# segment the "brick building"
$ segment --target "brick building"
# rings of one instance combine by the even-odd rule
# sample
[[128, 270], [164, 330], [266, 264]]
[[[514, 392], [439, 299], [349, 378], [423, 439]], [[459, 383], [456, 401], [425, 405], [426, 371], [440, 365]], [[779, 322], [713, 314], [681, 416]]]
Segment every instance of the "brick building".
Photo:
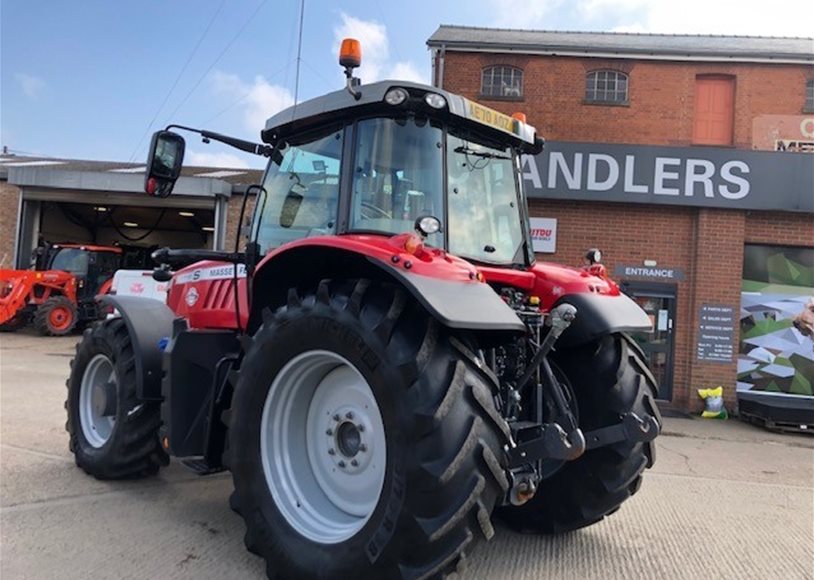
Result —
[[795, 39], [527, 31], [441, 26], [427, 42], [432, 51], [434, 84], [507, 113], [523, 112], [547, 142], [546, 151], [523, 165], [531, 215], [539, 219], [531, 227], [557, 241], [537, 258], [578, 265], [589, 247], [602, 248], [609, 271], [653, 318], [655, 332], [639, 337], [662, 384], [660, 398], [681, 409], [696, 410], [702, 405], [695, 389], [722, 385], [727, 406], [747, 408], [753, 399], [779, 408], [804, 406], [814, 411], [814, 383], [814, 346], [791, 327], [791, 319], [814, 291], [814, 39]]

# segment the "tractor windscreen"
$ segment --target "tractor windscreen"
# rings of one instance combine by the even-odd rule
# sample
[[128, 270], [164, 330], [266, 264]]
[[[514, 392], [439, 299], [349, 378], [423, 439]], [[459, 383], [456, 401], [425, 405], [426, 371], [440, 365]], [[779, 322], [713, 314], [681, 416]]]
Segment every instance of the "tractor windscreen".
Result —
[[479, 262], [501, 264], [524, 263], [524, 247], [523, 222], [521, 218], [513, 152], [510, 147], [494, 148], [463, 139], [450, 132], [447, 143], [449, 252]]
[[[354, 158], [350, 229], [356, 231], [396, 234], [413, 231], [416, 218], [431, 215], [445, 223], [443, 192], [443, 132], [440, 125], [431, 120], [414, 118], [373, 118], [360, 121], [357, 126], [356, 152]], [[443, 234], [438, 232], [428, 236], [426, 244], [438, 247], [443, 247]]]
[[271, 159], [263, 184], [268, 195], [258, 195], [253, 223], [255, 238], [264, 252], [289, 242], [305, 237], [335, 233], [339, 192], [339, 178], [343, 141], [343, 128], [335, 128], [282, 145]]
[[53, 257], [49, 269], [56, 270], [65, 271], [75, 275], [82, 276], [86, 275], [88, 271], [89, 259], [89, 252], [76, 248], [60, 248]]

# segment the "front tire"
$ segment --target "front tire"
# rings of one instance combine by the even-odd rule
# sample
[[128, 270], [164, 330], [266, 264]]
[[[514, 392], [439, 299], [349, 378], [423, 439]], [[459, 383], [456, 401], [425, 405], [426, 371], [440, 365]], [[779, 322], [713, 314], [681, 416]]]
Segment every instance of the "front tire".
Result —
[[288, 305], [273, 314], [267, 311], [242, 364], [230, 411], [224, 416], [230, 431], [225, 462], [232, 472], [235, 488], [230, 504], [246, 520], [246, 547], [266, 559], [268, 577], [281, 579], [344, 578], [365, 579], [438, 578], [459, 568], [465, 552], [477, 539], [494, 535], [489, 513], [508, 486], [501, 459], [508, 428], [493, 406], [491, 379], [479, 369], [474, 356], [396, 286], [366, 282], [324, 283], [301, 300], [291, 291]]
[[68, 334], [73, 331], [77, 323], [77, 306], [71, 300], [64, 296], [54, 296], [45, 300], [42, 304], [38, 306], [34, 315], [34, 326], [41, 335], [46, 336], [63, 336]]
[[74, 453], [77, 466], [98, 479], [112, 479], [135, 478], [153, 475], [170, 461], [159, 443], [160, 410], [156, 402], [141, 402], [136, 396], [135, 360], [131, 340], [125, 322], [120, 318], [114, 318], [96, 324], [85, 330], [82, 340], [76, 347], [76, 356], [71, 362], [71, 374], [66, 383], [68, 394], [65, 406], [67, 413], [66, 429], [69, 434], [69, 448]]
[[[624, 442], [589, 450], [577, 460], [567, 463], [551, 477], [541, 482], [534, 497], [523, 506], [502, 508], [501, 515], [513, 528], [530, 533], [563, 533], [593, 524], [619, 509], [622, 503], [638, 491], [644, 470], [652, 466], [655, 460], [655, 442]], [[622, 414], [632, 411], [641, 417], [645, 414], [654, 415], [661, 425], [661, 419], [654, 401], [657, 390], [655, 380], [644, 362], [642, 353], [627, 336], [615, 333], [583, 347], [558, 350], [554, 360], [569, 380], [577, 399], [580, 426], [584, 432], [618, 423]]]

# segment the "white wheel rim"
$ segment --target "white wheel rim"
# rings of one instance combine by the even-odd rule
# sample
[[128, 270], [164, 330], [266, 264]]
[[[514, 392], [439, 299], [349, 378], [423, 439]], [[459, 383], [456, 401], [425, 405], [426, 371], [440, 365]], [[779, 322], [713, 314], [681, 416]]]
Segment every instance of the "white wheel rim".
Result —
[[346, 359], [329, 351], [313, 350], [302, 353], [288, 362], [274, 379], [265, 400], [260, 429], [262, 463], [267, 484], [277, 507], [289, 524], [304, 537], [321, 544], [334, 544], [347, 540], [358, 532], [369, 520], [379, 501], [383, 486], [386, 463], [386, 438], [380, 410], [372, 390], [360, 372]]
[[117, 388], [115, 368], [111, 360], [105, 354], [98, 354], [90, 360], [84, 371], [81, 381], [79, 397], [79, 405], [80, 423], [83, 434], [88, 443], [95, 448], [101, 448], [109, 439], [115, 425], [115, 410], [117, 406], [116, 396]]

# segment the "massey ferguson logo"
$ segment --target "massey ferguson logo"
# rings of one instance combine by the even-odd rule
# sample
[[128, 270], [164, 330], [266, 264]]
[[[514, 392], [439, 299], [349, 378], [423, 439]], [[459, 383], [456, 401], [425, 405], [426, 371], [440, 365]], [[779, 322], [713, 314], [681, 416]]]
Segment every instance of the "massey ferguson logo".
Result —
[[185, 300], [186, 304], [190, 307], [194, 306], [197, 302], [199, 297], [199, 293], [194, 286], [189, 288], [185, 295]]

